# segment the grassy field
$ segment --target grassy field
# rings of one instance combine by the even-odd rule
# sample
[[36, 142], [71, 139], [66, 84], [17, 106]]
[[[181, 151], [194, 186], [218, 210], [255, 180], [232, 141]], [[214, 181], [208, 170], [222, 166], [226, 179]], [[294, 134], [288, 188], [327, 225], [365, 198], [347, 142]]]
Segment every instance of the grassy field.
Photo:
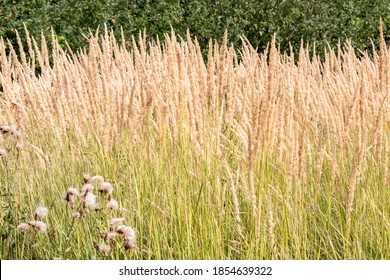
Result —
[[[37, 44], [31, 36], [23, 52], [7, 51], [5, 39], [0, 41], [0, 187], [1, 259], [390, 259], [390, 100], [390, 52], [381, 36], [379, 50], [373, 50], [372, 56], [363, 53], [358, 57], [350, 44], [326, 52], [324, 62], [316, 56], [309, 57], [309, 50], [303, 46], [289, 54], [280, 53], [273, 41], [265, 52], [259, 55], [247, 41], [240, 51], [224, 43], [219, 46], [210, 41], [208, 59], [204, 60], [196, 40], [178, 38], [174, 33], [152, 43], [146, 43], [145, 35], [119, 44], [108, 31], [100, 35], [91, 35], [89, 48], [76, 53], [61, 49], [54, 39], [53, 45]], [[122, 227], [115, 224], [114, 218], [124, 218]], [[112, 184], [103, 184], [95, 175], [103, 176], [103, 181]]]

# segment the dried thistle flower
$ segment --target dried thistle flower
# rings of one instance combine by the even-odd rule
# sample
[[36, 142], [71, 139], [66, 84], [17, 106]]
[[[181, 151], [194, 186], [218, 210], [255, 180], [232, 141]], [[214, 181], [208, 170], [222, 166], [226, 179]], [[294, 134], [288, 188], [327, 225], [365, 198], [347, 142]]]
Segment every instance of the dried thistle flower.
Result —
[[69, 188], [68, 187], [67, 194], [67, 195], [78, 196], [79, 194], [78, 190], [75, 188], [71, 188], [73, 187]]
[[103, 177], [99, 175], [94, 175], [96, 176], [91, 177], [89, 181], [90, 184], [96, 184], [100, 185], [104, 183], [104, 179]]
[[94, 211], [100, 211], [102, 208], [100, 204], [100, 203], [95, 202], [94, 204], [90, 206], [90, 209]]
[[118, 203], [115, 199], [111, 199], [107, 204], [107, 208], [110, 209], [118, 209], [119, 207]]
[[40, 221], [31, 221], [27, 223], [35, 229], [41, 232], [46, 232], [47, 230], [47, 226], [44, 222]]
[[127, 209], [126, 209], [122, 207], [120, 210], [121, 215], [123, 215], [127, 213]]
[[26, 231], [31, 227], [26, 223], [22, 223], [18, 225], [17, 230], [22, 231], [22, 232]]
[[81, 218], [87, 217], [88, 213], [89, 212], [81, 210], [77, 212], [73, 212], [72, 215], [72, 217], [76, 219]]
[[84, 183], [88, 183], [91, 178], [91, 175], [87, 174], [83, 174], [83, 181]]
[[122, 224], [122, 222], [126, 219], [122, 218], [115, 218], [111, 220], [110, 223], [111, 225], [115, 227], [123, 225]]
[[12, 134], [15, 138], [18, 142], [19, 141], [22, 140], [23, 136], [23, 133], [18, 130], [14, 130]]
[[133, 229], [129, 227], [126, 227], [124, 235], [124, 242], [123, 247], [124, 245], [125, 250], [131, 250], [135, 247], [136, 237], [135, 233]]
[[94, 188], [94, 186], [90, 184], [84, 184], [82, 187], [82, 191], [80, 195], [83, 197], [84, 197], [88, 196], [86, 195], [93, 192]]
[[81, 218], [81, 214], [78, 210], [78, 212], [74, 212], [72, 213], [72, 217], [76, 219]]
[[75, 188], [68, 188], [66, 195], [65, 200], [71, 203], [71, 208], [74, 209], [75, 205], [74, 206], [75, 202], [75, 197], [79, 195], [78, 190]]
[[8, 125], [2, 125], [4, 126], [0, 126], [0, 131], [2, 134], [6, 134], [10, 132], [11, 131], [11, 127]]
[[18, 141], [22, 139], [23, 135], [18, 129], [16, 125], [2, 125], [4, 126], [0, 126], [0, 132], [3, 134], [7, 134], [9, 133], [13, 135], [16, 139]]
[[35, 211], [35, 219], [41, 219], [45, 218], [48, 214], [49, 210], [46, 207], [42, 206], [38, 206]]
[[105, 254], [106, 255], [110, 253], [111, 249], [112, 248], [108, 245], [102, 244], [97, 244], [94, 240], [93, 244], [96, 250], [97, 250], [101, 253]]
[[98, 187], [98, 191], [103, 194], [106, 194], [111, 195], [113, 191], [113, 187], [111, 183], [107, 182], [105, 182]]
[[7, 151], [5, 149], [1, 148], [0, 149], [0, 157], [5, 157], [7, 155]]
[[133, 236], [129, 237], [125, 237], [123, 247], [124, 245], [125, 250], [129, 251], [133, 249], [134, 247], [135, 249], [135, 240], [136, 242], [135, 233]]
[[112, 240], [114, 240], [117, 236], [118, 234], [115, 232], [109, 232], [107, 233], [100, 233], [100, 237], [104, 239], [104, 241], [109, 242]]
[[135, 232], [134, 231], [131, 227], [122, 225], [121, 225], [117, 227], [116, 230], [117, 233], [122, 234], [126, 237], [124, 238], [129, 238], [133, 236], [135, 236]]
[[96, 195], [95, 195], [91, 193], [87, 193], [84, 199], [84, 205], [85, 207], [89, 207], [91, 208], [95, 206], [96, 202]]

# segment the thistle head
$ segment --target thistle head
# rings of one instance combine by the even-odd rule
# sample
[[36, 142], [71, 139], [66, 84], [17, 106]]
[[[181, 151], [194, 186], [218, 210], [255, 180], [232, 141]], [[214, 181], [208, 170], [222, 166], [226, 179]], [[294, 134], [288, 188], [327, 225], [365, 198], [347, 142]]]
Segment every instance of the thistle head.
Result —
[[84, 184], [82, 187], [82, 191], [80, 195], [83, 197], [86, 197], [88, 194], [93, 192], [94, 188], [94, 186], [90, 184]]
[[72, 210], [73, 209], [74, 209], [75, 200], [76, 196], [80, 195], [79, 194], [77, 189], [75, 188], [68, 188], [65, 198], [65, 200], [71, 203]]
[[109, 242], [113, 240], [117, 237], [118, 234], [115, 232], [109, 232], [107, 233], [100, 233], [100, 235], [99, 236], [105, 240], [103, 241]]
[[80, 211], [74, 212], [72, 213], [72, 217], [75, 219], [83, 218], [87, 217], [88, 213], [87, 211], [81, 210]]
[[34, 213], [35, 219], [41, 219], [45, 218], [48, 214], [49, 210], [46, 207], [42, 206], [38, 206], [35, 211], [35, 215]]
[[47, 230], [47, 226], [44, 222], [40, 221], [32, 221], [28, 222], [28, 224], [29, 225], [35, 229], [36, 230], [42, 232], [46, 232]]
[[22, 223], [18, 225], [17, 230], [22, 231], [22, 232], [26, 231], [31, 227], [26, 223]]
[[129, 251], [135, 248], [135, 235], [134, 238], [126, 238], [125, 236], [123, 247], [124, 245], [125, 250]]
[[2, 125], [4, 126], [0, 126], [0, 131], [2, 134], [6, 134], [11, 132], [11, 126], [7, 125]]
[[93, 194], [89, 192], [89, 194], [88, 192], [84, 198], [84, 206], [87, 207], [92, 208], [97, 205], [96, 201], [96, 197], [97, 199], [96, 195]]
[[94, 175], [96, 176], [92, 176], [89, 181], [90, 184], [95, 184], [100, 185], [104, 183], [104, 179], [103, 177], [99, 175]]
[[83, 181], [84, 183], [88, 183], [91, 178], [91, 175], [87, 174], [83, 174]]
[[7, 153], [7, 151], [5, 149], [1, 148], [0, 149], [0, 157], [6, 157]]
[[121, 225], [116, 228], [116, 232], [120, 234], [123, 234], [125, 238], [131, 238], [133, 235], [135, 238], [135, 233], [133, 229], [132, 228], [128, 226]]
[[122, 225], [123, 220], [126, 220], [123, 218], [115, 218], [111, 220], [110, 223], [112, 226], [117, 227]]
[[74, 196], [78, 196], [79, 194], [78, 190], [76, 188], [70, 187], [72, 188], [68, 188], [67, 193], [67, 195]]
[[107, 208], [110, 209], [118, 209], [119, 207], [118, 203], [115, 199], [111, 199], [107, 204]]
[[104, 254], [106, 255], [110, 253], [111, 249], [112, 248], [108, 245], [102, 244], [97, 244], [94, 240], [93, 244], [95, 249], [99, 251], [99, 252]]
[[111, 195], [113, 191], [113, 187], [111, 183], [107, 182], [102, 183], [98, 188], [98, 191], [103, 194], [106, 194]]

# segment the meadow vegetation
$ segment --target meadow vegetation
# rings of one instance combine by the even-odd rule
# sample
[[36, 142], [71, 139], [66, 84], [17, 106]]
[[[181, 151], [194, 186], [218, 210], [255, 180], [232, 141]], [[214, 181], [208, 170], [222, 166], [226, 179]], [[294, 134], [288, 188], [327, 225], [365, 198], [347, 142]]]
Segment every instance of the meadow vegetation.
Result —
[[[380, 50], [358, 54], [350, 43], [325, 51], [324, 61], [308, 53], [316, 51], [302, 44], [300, 49], [283, 54], [273, 40], [260, 55], [244, 37], [240, 50], [228, 45], [226, 33], [222, 45], [210, 41], [206, 61], [197, 40], [188, 35], [183, 39], [173, 33], [148, 44], [142, 33], [138, 40], [122, 38], [120, 44], [106, 28], [102, 33], [90, 34], [88, 47], [76, 52], [61, 47], [53, 35], [49, 46], [43, 36], [39, 45], [26, 31], [27, 45], [23, 47], [21, 41], [18, 54], [3, 38], [0, 42], [0, 189], [1, 259], [390, 259], [390, 99], [390, 52], [381, 34]], [[116, 241], [110, 238], [117, 233], [125, 237]], [[103, 176], [97, 181], [91, 179], [95, 175]]]

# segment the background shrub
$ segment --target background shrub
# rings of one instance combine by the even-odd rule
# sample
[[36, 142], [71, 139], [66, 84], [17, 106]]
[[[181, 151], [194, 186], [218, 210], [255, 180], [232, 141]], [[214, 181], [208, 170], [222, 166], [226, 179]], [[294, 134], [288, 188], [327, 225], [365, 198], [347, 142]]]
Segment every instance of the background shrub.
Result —
[[379, 18], [383, 17], [385, 40], [390, 40], [390, 34], [387, 25], [390, 20], [390, 6], [387, 1], [380, 0], [366, 1], [338, 0], [333, 1], [317, 0], [250, 0], [246, 1], [224, 0], [208, 0], [204, 1], [186, 0], [162, 0], [158, 1], [144, 0], [129, 1], [121, 0], [88, 0], [84, 1], [72, 0], [43, 0], [19, 1], [1, 0], [0, 5], [0, 18], [3, 24], [0, 28], [0, 36], [7, 37], [16, 48], [17, 46], [14, 30], [22, 31], [24, 22], [34, 37], [39, 37], [41, 32], [48, 35], [52, 26], [63, 46], [67, 40], [72, 49], [77, 49], [86, 45], [86, 39], [79, 34], [95, 30], [105, 24], [119, 36], [121, 25], [127, 38], [141, 30], [146, 30], [149, 37], [162, 37], [173, 28], [178, 35], [184, 37], [187, 28], [198, 38], [201, 48], [205, 50], [211, 37], [221, 42], [225, 28], [229, 34], [229, 42], [237, 46], [241, 44], [240, 36], [244, 35], [260, 51], [264, 50], [275, 32], [282, 52], [289, 51], [291, 45], [295, 49], [299, 48], [302, 39], [315, 45], [319, 53], [329, 45], [334, 47], [350, 38], [354, 47], [362, 50], [371, 49], [371, 37], [377, 43]]

